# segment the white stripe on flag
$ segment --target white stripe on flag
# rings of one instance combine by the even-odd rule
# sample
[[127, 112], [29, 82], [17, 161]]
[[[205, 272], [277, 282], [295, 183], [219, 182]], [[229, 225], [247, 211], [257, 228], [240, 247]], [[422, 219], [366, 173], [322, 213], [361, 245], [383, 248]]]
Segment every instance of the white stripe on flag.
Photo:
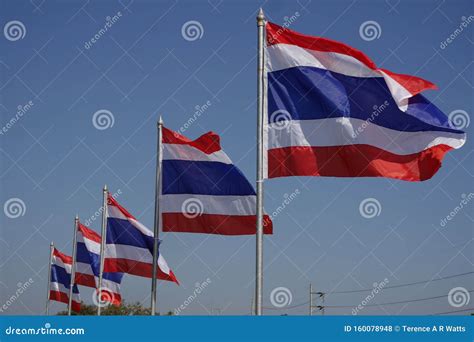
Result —
[[328, 146], [340, 146], [361, 144], [373, 146], [398, 155], [405, 155], [417, 153], [434, 146], [444, 144], [458, 149], [465, 143], [465, 134], [436, 131], [403, 132], [379, 126], [368, 121], [351, 118], [330, 118], [328, 119], [306, 120], [292, 120], [285, 122], [285, 126], [274, 124], [268, 124], [268, 149], [296, 146], [311, 146], [315, 147]]
[[127, 245], [111, 244], [107, 244], [105, 250], [105, 258], [112, 259], [126, 259], [152, 264], [153, 264], [152, 255], [148, 249]]
[[256, 215], [256, 195], [246, 196], [220, 196], [204, 195], [182, 194], [169, 194], [161, 196], [161, 209], [162, 213], [182, 213], [186, 212], [187, 204], [190, 200], [199, 205], [202, 210], [197, 213], [201, 214], [238, 215]]
[[163, 160], [177, 160], [200, 161], [210, 161], [219, 162], [227, 164], [232, 164], [232, 162], [225, 152], [222, 150], [220, 150], [210, 154], [206, 154], [198, 149], [188, 145], [174, 144], [163, 144]]

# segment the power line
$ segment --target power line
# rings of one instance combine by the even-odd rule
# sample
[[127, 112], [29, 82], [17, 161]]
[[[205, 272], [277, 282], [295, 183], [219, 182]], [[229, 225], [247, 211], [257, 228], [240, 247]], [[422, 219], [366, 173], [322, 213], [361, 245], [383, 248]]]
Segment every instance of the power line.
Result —
[[309, 302], [310, 301], [306, 301], [306, 302], [290, 306], [285, 306], [280, 308], [278, 307], [263, 307], [264, 309], [269, 310], [286, 310], [295, 308], [303, 306], [308, 304]]
[[[472, 272], [467, 272], [459, 274], [452, 275], [429, 280], [420, 281], [390, 286], [386, 286], [382, 288], [378, 289], [381, 290], [390, 289], [403, 287], [415, 285], [432, 282], [442, 280], [449, 279], [457, 277], [466, 276], [464, 275], [474, 274], [474, 271], [470, 271]], [[323, 292], [326, 294], [338, 294], [351, 293], [366, 292], [373, 291], [373, 287], [369, 289], [349, 290], [345, 291], [341, 291]]]
[[[430, 300], [444, 298], [448, 296], [446, 293], [445, 295], [433, 296], [431, 297], [421, 298], [399, 301], [383, 303], [373, 304], [367, 304], [363, 307], [376, 307], [390, 305], [403, 304]], [[274, 307], [264, 307], [264, 309], [269, 310], [287, 310], [297, 308], [308, 304], [310, 302], [308, 301], [290, 306], [280, 307], [282, 308]], [[341, 308], [353, 308], [358, 306], [358, 304], [353, 305], [321, 305], [320, 308], [332, 308], [336, 309]], [[468, 310], [454, 311], [455, 312], [468, 311], [470, 309], [466, 309]], [[472, 293], [474, 290], [470, 290], [466, 292]], [[442, 312], [438, 314], [443, 314]]]
[[432, 314], [433, 315], [442, 315], [454, 313], [470, 311], [474, 312], [474, 308], [469, 308], [467, 309], [458, 310], [452, 311], [444, 312]]
[[[459, 277], [474, 274], [474, 270], [470, 272], [467, 272], [433, 279], [414, 282], [388, 286], [378, 289], [381, 290], [390, 289], [416, 285]], [[387, 305], [403, 304], [406, 303], [424, 301], [429, 300], [443, 298], [448, 295], [441, 295], [432, 297], [401, 301], [387, 303], [373, 304], [369, 304], [364, 306], [373, 307]], [[308, 305], [309, 300], [304, 302], [290, 306], [278, 307], [263, 307], [263, 309], [268, 310], [288, 310]], [[373, 287], [369, 289], [365, 289], [353, 290], [341, 291], [327, 292], [321, 291], [317, 294], [325, 294], [323, 295], [332, 294], [356, 293], [373, 291]], [[350, 306], [349, 305], [333, 306], [329, 306], [325, 305], [320, 307], [331, 308], [353, 308], [359, 304]], [[467, 292], [474, 292], [474, 290], [470, 290], [472, 291]]]
[[[371, 307], [400, 304], [415, 302], [423, 301], [442, 298], [449, 296], [447, 295], [442, 295], [440, 296], [435, 296], [431, 297], [414, 299], [410, 300], [392, 302], [375, 304], [367, 304], [363, 306], [365, 307]], [[357, 306], [358, 305], [346, 306], [341, 305], [341, 306], [336, 305], [334, 306], [324, 306], [327, 308], [352, 308]], [[474, 292], [474, 290], [473, 290], [466, 291], [470, 293]]]

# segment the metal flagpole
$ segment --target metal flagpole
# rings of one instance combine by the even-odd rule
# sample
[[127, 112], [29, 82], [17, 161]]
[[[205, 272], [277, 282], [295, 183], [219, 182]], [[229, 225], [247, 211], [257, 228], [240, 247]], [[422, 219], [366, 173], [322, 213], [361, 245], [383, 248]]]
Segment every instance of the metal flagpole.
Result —
[[107, 214], [107, 196], [108, 194], [107, 185], [104, 185], [103, 192], [102, 220], [101, 239], [100, 258], [99, 277], [99, 281], [98, 288], [96, 293], [98, 306], [97, 311], [97, 315], [101, 316], [101, 294], [103, 274], [105, 254], [104, 255], [105, 250], [106, 236]]
[[160, 216], [159, 200], [161, 192], [161, 176], [162, 132], [163, 121], [161, 115], [157, 124], [157, 145], [156, 168], [155, 191], [154, 235], [153, 256], [152, 274], [151, 297], [151, 315], [155, 315], [156, 311], [156, 292], [157, 282], [156, 275], [157, 273], [158, 251]]
[[256, 207], [257, 211], [256, 239], [256, 271], [255, 304], [255, 314], [258, 316], [262, 315], [262, 299], [263, 277], [263, 108], [264, 104], [263, 97], [264, 57], [264, 52], [263, 48], [264, 40], [264, 28], [265, 22], [263, 10], [260, 8], [257, 18], [258, 34], [258, 76], [257, 85], [258, 85], [257, 96], [257, 179], [256, 183], [257, 193]]
[[309, 315], [312, 316], [313, 314], [313, 290], [312, 285], [310, 282], [309, 295], [310, 295], [309, 302]]
[[48, 315], [49, 315], [49, 311], [50, 295], [51, 275], [52, 264], [52, 260], [54, 248], [54, 243], [52, 242], [51, 241], [50, 246], [49, 261], [48, 272], [47, 291], [47, 296], [45, 314]]
[[74, 220], [74, 221], [73, 247], [72, 257], [72, 261], [71, 276], [69, 291], [68, 313], [69, 317], [71, 315], [72, 309], [72, 304], [73, 288], [75, 281], [75, 269], [76, 265], [77, 241], [77, 233], [79, 221], [79, 218], [77, 214]]

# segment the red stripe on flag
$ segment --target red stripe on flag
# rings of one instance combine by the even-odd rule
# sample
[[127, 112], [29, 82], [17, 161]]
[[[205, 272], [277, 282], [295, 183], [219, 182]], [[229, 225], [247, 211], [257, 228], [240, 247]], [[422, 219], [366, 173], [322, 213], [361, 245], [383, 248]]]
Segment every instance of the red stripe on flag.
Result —
[[80, 273], [76, 272], [75, 275], [75, 284], [76, 284], [89, 287], [96, 288], [95, 278], [93, 275]]
[[184, 136], [165, 127], [162, 127], [163, 143], [169, 144], [173, 144], [188, 145], [193, 147], [207, 154], [210, 154], [215, 152], [221, 150], [220, 141], [219, 135], [213, 132], [208, 132], [202, 135], [195, 140], [191, 140]]
[[321, 37], [305, 35], [269, 22], [266, 24], [267, 40], [267, 45], [284, 44], [294, 45], [306, 49], [325, 52], [332, 52], [347, 55], [353, 57], [361, 62], [371, 69], [383, 71], [405, 88], [413, 95], [415, 95], [425, 90], [432, 89], [437, 89], [436, 85], [419, 77], [401, 74], [397, 74], [385, 69], [379, 69], [371, 59], [361, 51], [343, 43], [329, 39]]
[[[178, 232], [199, 233], [225, 235], [252, 235], [256, 234], [256, 215], [230, 215], [204, 214], [194, 217], [180, 213], [163, 213], [162, 216], [163, 220], [162, 225], [162, 230], [166, 232]], [[272, 222], [268, 216], [269, 215], [264, 215], [264, 234], [273, 234], [273, 229]]]
[[79, 223], [78, 229], [83, 235], [83, 237], [96, 242], [100, 243], [101, 241], [101, 236], [94, 231], [87, 227], [81, 223]]
[[384, 177], [410, 181], [423, 181], [431, 178], [441, 166], [444, 155], [453, 148], [446, 145], [435, 146], [418, 153], [407, 155], [397, 155], [369, 145], [349, 145], [345, 146], [319, 147], [289, 147], [268, 150], [268, 166], [269, 178], [293, 176], [321, 176], [344, 177]]
[[[129, 259], [111, 258], [106, 258], [104, 262], [104, 272], [118, 272], [131, 274], [148, 278], [151, 278], [152, 270], [152, 264]], [[171, 270], [169, 275], [162, 272], [158, 266], [157, 279], [174, 282], [179, 285], [179, 282]]]
[[[50, 290], [50, 292], [49, 299], [67, 304], [69, 303], [69, 298], [67, 294], [62, 292]], [[73, 300], [72, 303], [72, 307], [71, 305], [72, 310], [76, 312], [80, 312], [80, 303]]]
[[53, 254], [53, 255], [57, 257], [62, 260], [64, 264], [67, 264], [72, 265], [72, 257], [70, 256], [65, 255], [55, 248], [54, 247]]
[[131, 214], [123, 207], [116, 201], [110, 193], [108, 193], [108, 197], [107, 202], [108, 205], [116, 207], [125, 217], [130, 218], [136, 220], [134, 216]]

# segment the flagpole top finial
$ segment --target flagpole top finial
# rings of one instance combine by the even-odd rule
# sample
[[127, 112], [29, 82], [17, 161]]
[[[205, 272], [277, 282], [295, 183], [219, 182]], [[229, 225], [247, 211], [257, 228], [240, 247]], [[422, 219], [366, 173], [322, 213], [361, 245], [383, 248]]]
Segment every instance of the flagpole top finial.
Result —
[[77, 213], [75, 216], [75, 220], [79, 220], [79, 217]]
[[105, 193], [108, 189], [106, 183], [103, 188], [103, 190]]
[[51, 240], [50, 245], [51, 248], [54, 247], [54, 242], [52, 241]]
[[260, 8], [257, 16], [257, 23], [259, 26], [264, 24], [265, 17], [264, 16], [263, 10], [264, 9]]
[[161, 114], [159, 117], [158, 123], [156, 124], [160, 125], [158, 126], [163, 125], [163, 120]]

